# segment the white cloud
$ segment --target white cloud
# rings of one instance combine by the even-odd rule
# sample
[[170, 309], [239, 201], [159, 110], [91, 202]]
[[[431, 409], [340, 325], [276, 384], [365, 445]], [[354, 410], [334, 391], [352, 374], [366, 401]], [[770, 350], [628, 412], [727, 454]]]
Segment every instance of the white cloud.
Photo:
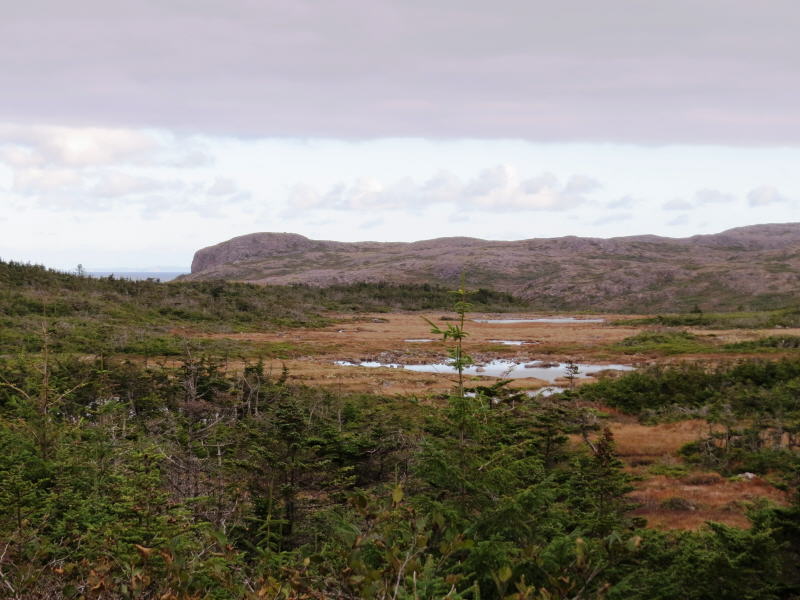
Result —
[[363, 222], [357, 227], [360, 229], [365, 230], [369, 229], [373, 229], [384, 224], [385, 220], [382, 218], [377, 218], [375, 219], [371, 219]]
[[611, 201], [606, 204], [606, 208], [611, 209], [616, 209], [631, 208], [642, 201], [631, 196], [627, 195], [618, 199]]
[[233, 179], [221, 177], [217, 177], [213, 183], [208, 187], [207, 194], [213, 196], [222, 196], [234, 194], [238, 192], [238, 187]]
[[694, 196], [694, 201], [696, 205], [719, 204], [732, 204], [737, 200], [735, 195], [712, 189], [703, 189], [696, 192]]
[[24, 195], [33, 195], [57, 193], [78, 189], [82, 184], [82, 175], [74, 170], [59, 168], [46, 169], [38, 167], [28, 167], [13, 170], [12, 191]]
[[622, 222], [627, 221], [633, 219], [633, 215], [629, 213], [612, 213], [603, 216], [592, 221], [591, 224], [594, 226], [598, 226]]
[[289, 209], [353, 211], [364, 210], [392, 210], [421, 208], [441, 204], [454, 204], [459, 210], [524, 211], [561, 211], [570, 209], [587, 202], [587, 195], [601, 187], [595, 179], [581, 175], [573, 175], [564, 182], [550, 172], [524, 180], [512, 166], [500, 165], [482, 171], [472, 179], [463, 181], [451, 174], [442, 172], [422, 182], [406, 178], [387, 185], [375, 178], [360, 178], [350, 183], [338, 183], [323, 193], [318, 193], [313, 187], [302, 184], [294, 186], [289, 196]]
[[693, 204], [685, 200], [676, 198], [668, 201], [661, 205], [663, 210], [674, 211], [687, 210], [693, 208]]
[[120, 129], [51, 127], [44, 126], [2, 126], [0, 130], [0, 143], [3, 147], [0, 159], [14, 167], [40, 167], [48, 165], [56, 165], [74, 167], [85, 167], [140, 160], [158, 149], [159, 144], [155, 138], [139, 131]]
[[197, 211], [212, 215], [216, 209], [214, 202], [240, 202], [250, 198], [232, 179], [219, 176], [209, 183], [211, 159], [203, 143], [195, 139], [157, 131], [104, 128], [0, 124], [0, 166], [6, 167], [10, 175], [8, 192], [17, 202], [22, 198], [27, 204], [56, 211], [104, 211], [124, 205], [138, 207], [142, 214], [151, 217], [170, 210]]
[[705, 188], [695, 192], [690, 200], [683, 198], [674, 198], [662, 204], [661, 209], [669, 211], [683, 211], [701, 208], [714, 204], [731, 204], [735, 203], [737, 199], [734, 195], [713, 189]]
[[41, 168], [52, 167], [81, 169], [115, 165], [150, 165], [184, 167], [204, 166], [210, 164], [210, 156], [201, 143], [194, 138], [182, 138], [150, 130], [114, 128], [0, 124], [0, 160], [13, 168]]
[[573, 175], [568, 181], [565, 190], [566, 194], [579, 194], [590, 193], [596, 191], [602, 187], [600, 183], [594, 178], [583, 175]]
[[122, 172], [111, 171], [100, 174], [87, 191], [89, 195], [99, 198], [112, 199], [120, 197], [140, 195], [161, 192], [159, 193], [169, 192], [178, 193], [186, 189], [186, 183], [178, 180], [168, 180], [132, 175]]
[[761, 186], [752, 190], [747, 194], [748, 204], [753, 207], [757, 207], [778, 204], [788, 204], [793, 202], [793, 200], [780, 192], [774, 186]]
[[681, 226], [689, 224], [689, 215], [683, 214], [672, 219], [665, 224], [672, 227], [677, 226]]

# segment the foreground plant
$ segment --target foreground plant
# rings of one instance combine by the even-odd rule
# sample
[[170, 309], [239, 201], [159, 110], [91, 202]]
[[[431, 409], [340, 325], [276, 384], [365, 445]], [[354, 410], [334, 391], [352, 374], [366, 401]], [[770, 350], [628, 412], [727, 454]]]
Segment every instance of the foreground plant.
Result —
[[464, 397], [464, 380], [463, 373], [466, 368], [473, 364], [473, 359], [464, 352], [463, 345], [464, 339], [469, 335], [465, 330], [465, 315], [472, 309], [472, 305], [467, 301], [468, 296], [474, 292], [466, 289], [463, 284], [453, 292], [458, 298], [453, 307], [454, 311], [457, 315], [457, 324], [450, 323], [443, 327], [424, 317], [422, 318], [431, 325], [431, 333], [435, 335], [441, 335], [444, 341], [452, 340], [453, 346], [448, 350], [451, 360], [451, 365], [457, 370], [457, 393], [458, 397]]

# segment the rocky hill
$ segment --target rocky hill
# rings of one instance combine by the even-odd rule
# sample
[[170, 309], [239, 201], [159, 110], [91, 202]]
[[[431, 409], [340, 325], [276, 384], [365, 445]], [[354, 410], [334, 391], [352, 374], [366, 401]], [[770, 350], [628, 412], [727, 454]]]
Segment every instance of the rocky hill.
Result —
[[647, 235], [605, 239], [570, 237], [513, 241], [490, 241], [472, 238], [443, 238], [407, 243], [317, 241], [292, 233], [257, 233], [234, 238], [196, 252], [188, 280], [226, 279], [267, 284], [307, 283], [315, 286], [360, 281], [427, 282], [455, 285], [463, 271], [469, 287], [483, 286], [514, 293], [543, 308], [573, 310], [626, 311], [646, 312], [690, 309], [698, 305], [702, 310], [773, 308], [795, 303], [800, 291], [800, 223], [755, 225], [717, 233], [677, 239]]

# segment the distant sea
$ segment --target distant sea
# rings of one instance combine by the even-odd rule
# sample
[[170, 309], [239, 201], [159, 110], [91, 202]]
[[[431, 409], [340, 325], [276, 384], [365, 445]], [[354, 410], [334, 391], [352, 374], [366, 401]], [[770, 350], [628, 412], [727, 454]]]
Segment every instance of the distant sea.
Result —
[[123, 278], [135, 280], [144, 280], [150, 278], [159, 280], [163, 282], [170, 281], [187, 272], [140, 272], [118, 271], [87, 271], [87, 275], [94, 277], [107, 277], [112, 275], [116, 278]]

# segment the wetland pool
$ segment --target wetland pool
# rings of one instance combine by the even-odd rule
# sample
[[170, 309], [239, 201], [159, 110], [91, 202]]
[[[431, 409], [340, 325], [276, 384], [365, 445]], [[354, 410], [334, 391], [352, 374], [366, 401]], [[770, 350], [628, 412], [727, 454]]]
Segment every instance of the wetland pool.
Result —
[[564, 317], [545, 317], [541, 318], [520, 318], [498, 319], [473, 319], [473, 321], [478, 323], [497, 324], [532, 323], [548, 323], [553, 324], [576, 323], [602, 323], [606, 320], [602, 318], [586, 318]]
[[[539, 361], [524, 363], [498, 359], [481, 365], [474, 365], [464, 369], [464, 375], [487, 376], [512, 379], [521, 378], [537, 378], [551, 383], [566, 376], [566, 369], [567, 363], [546, 363]], [[424, 373], [456, 374], [456, 369], [451, 365], [446, 363], [431, 363], [418, 365], [395, 363], [384, 363], [373, 361], [352, 362], [340, 360], [335, 362], [338, 366], [377, 368], [381, 367], [401, 369]], [[629, 365], [615, 364], [604, 365], [575, 363], [579, 368], [576, 378], [584, 378], [605, 370], [631, 371], [635, 368]]]

